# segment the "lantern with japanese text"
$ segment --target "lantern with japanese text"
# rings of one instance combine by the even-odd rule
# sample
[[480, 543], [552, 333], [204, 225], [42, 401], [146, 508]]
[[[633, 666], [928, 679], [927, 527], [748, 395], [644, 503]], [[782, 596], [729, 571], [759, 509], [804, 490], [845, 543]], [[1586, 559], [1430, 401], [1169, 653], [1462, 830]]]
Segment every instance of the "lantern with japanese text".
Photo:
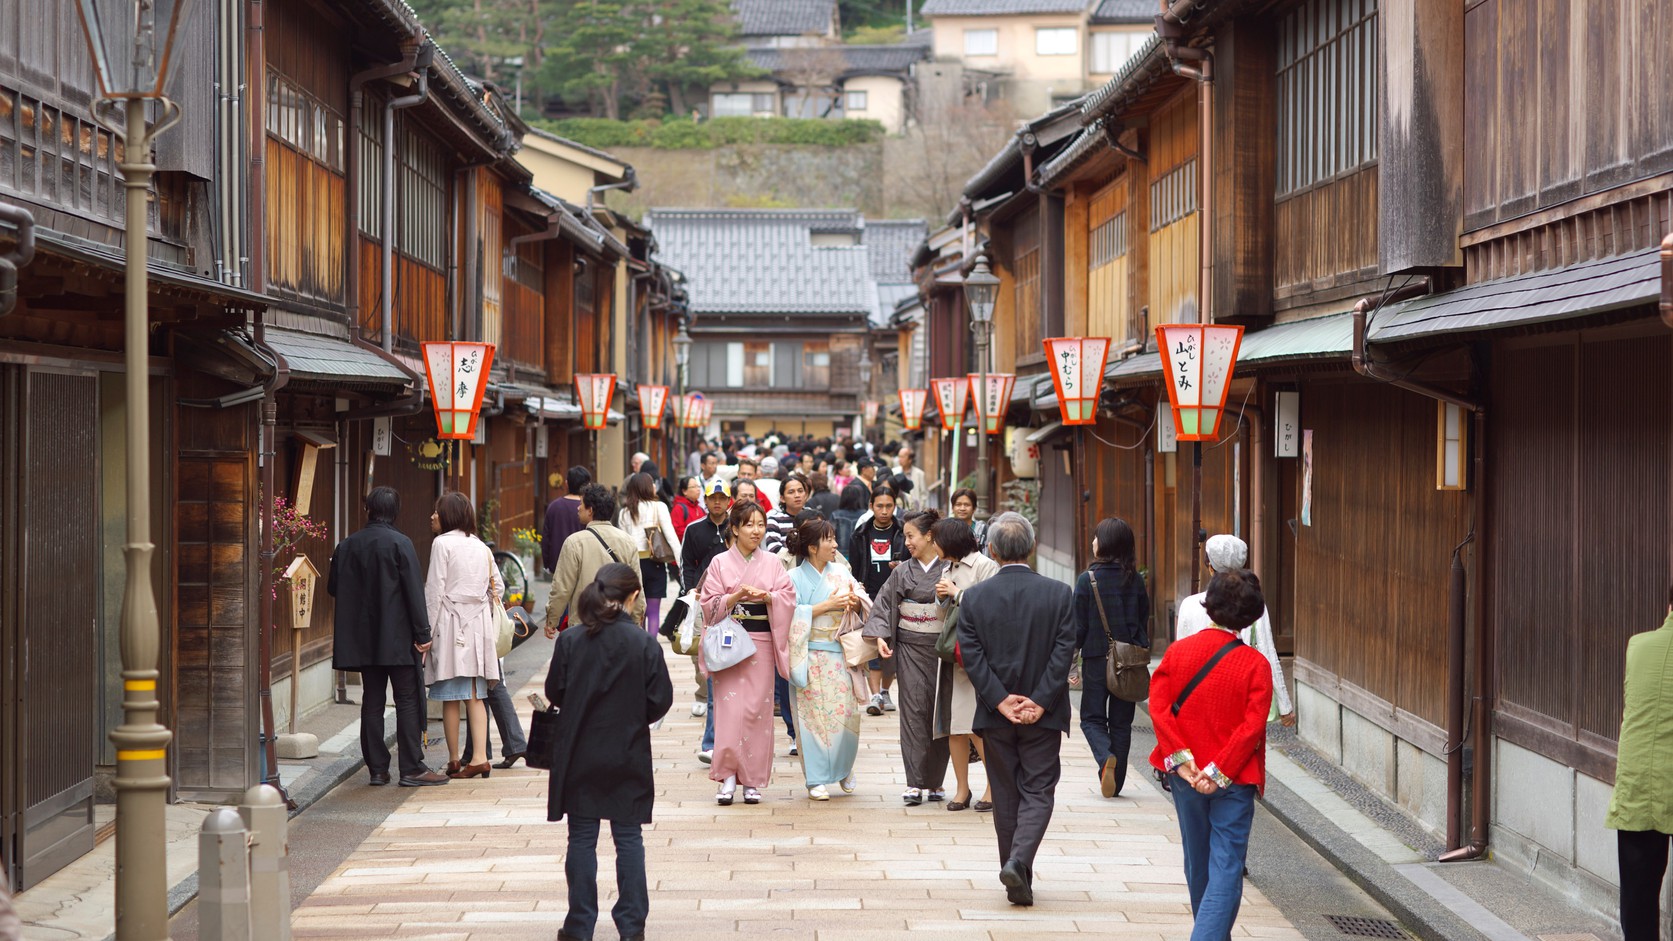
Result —
[[699, 427], [707, 427], [711, 419], [714, 406], [714, 402], [712, 399], [704, 398], [701, 403], [700, 410]]
[[[987, 373], [981, 375], [969, 374], [968, 383], [973, 395], [979, 424], [987, 435], [999, 435], [1003, 429], [1005, 415], [1015, 381], [1015, 373]], [[979, 388], [984, 378], [987, 384], [985, 389]]]
[[875, 425], [880, 411], [880, 402], [873, 400], [868, 400], [863, 403], [863, 414], [865, 424], [869, 426]]
[[703, 393], [694, 391], [686, 394], [680, 401], [677, 408], [679, 427], [687, 429], [694, 429], [700, 426], [702, 419], [703, 404], [706, 398]]
[[928, 389], [900, 389], [899, 394], [903, 425], [907, 431], [919, 431], [922, 427], [923, 414], [927, 404], [928, 396]]
[[643, 423], [647, 429], [661, 429], [670, 387], [660, 385], [641, 384], [637, 386]]
[[1051, 368], [1063, 425], [1091, 425], [1096, 423], [1097, 405], [1110, 342], [1109, 338], [1093, 337], [1063, 337], [1043, 340], [1044, 351]]
[[942, 418], [944, 429], [955, 430], [962, 426], [964, 414], [966, 410], [970, 385], [964, 378], [938, 378], [932, 380]]
[[1219, 437], [1225, 404], [1243, 331], [1241, 326], [1193, 324], [1164, 324], [1156, 327], [1159, 349], [1168, 379], [1168, 389], [1178, 441], [1216, 441]]
[[582, 410], [583, 426], [588, 430], [595, 431], [602, 430], [607, 424], [610, 403], [615, 389], [616, 376], [612, 372], [601, 374], [576, 374], [576, 381], [578, 402]]
[[478, 342], [425, 342], [422, 346], [430, 392], [437, 421], [438, 439], [471, 440], [475, 437], [480, 408], [495, 350], [494, 345]]

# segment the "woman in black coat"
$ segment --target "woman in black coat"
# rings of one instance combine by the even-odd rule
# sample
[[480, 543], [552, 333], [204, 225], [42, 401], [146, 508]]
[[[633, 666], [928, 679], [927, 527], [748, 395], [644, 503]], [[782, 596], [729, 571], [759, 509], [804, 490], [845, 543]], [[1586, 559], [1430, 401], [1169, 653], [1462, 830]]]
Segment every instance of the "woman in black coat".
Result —
[[[1106, 659], [1110, 654], [1110, 639], [1148, 648], [1149, 599], [1135, 560], [1135, 536], [1127, 523], [1117, 518], [1105, 518], [1095, 528], [1092, 565], [1075, 583], [1073, 612], [1076, 628], [1076, 642], [1082, 658], [1081, 728], [1099, 768], [1101, 794], [1107, 798], [1118, 796], [1125, 781], [1136, 704], [1113, 697], [1105, 686]], [[1107, 615], [1108, 635], [1103, 626]]]
[[668, 713], [674, 697], [671, 682], [656, 636], [640, 628], [630, 614], [641, 587], [637, 571], [615, 562], [601, 567], [594, 582], [582, 590], [573, 608], [585, 630], [568, 630], [558, 638], [546, 683], [546, 695], [559, 710], [550, 781], [548, 815], [553, 822], [568, 816], [568, 850], [565, 864], [569, 911], [559, 935], [560, 941], [591, 941], [598, 914], [596, 846], [602, 820], [610, 820], [615, 849], [619, 898], [611, 914], [622, 939], [643, 939], [649, 905], [642, 826], [651, 821], [655, 791], [649, 726]]

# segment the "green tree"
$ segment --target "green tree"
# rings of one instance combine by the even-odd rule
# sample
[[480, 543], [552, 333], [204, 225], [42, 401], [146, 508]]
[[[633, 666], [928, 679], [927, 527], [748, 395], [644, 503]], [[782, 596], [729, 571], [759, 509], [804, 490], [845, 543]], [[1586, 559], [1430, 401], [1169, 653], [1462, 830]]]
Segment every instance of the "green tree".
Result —
[[585, 102], [592, 113], [611, 119], [620, 119], [623, 95], [639, 89], [645, 77], [639, 46], [650, 25], [653, 4], [620, 0], [573, 0], [555, 21], [557, 41], [548, 51], [549, 72], [566, 100]]
[[543, 94], [534, 78], [541, 73], [549, 21], [553, 18], [556, 0], [414, 0], [414, 7], [435, 41], [473, 75], [494, 83], [509, 92], [525, 77], [525, 99], [538, 103]]
[[749, 62], [737, 45], [737, 24], [727, 0], [663, 0], [659, 6], [654, 30], [644, 41], [648, 77], [662, 84], [673, 113], [683, 115], [690, 111], [690, 91], [706, 98], [706, 89], [713, 84], [753, 77], [763, 73]]

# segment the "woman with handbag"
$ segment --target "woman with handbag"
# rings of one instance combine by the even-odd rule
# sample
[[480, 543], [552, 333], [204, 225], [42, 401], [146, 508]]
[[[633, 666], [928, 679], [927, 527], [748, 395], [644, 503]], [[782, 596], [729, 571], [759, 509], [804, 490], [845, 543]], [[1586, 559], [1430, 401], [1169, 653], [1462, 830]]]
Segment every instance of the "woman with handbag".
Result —
[[1081, 728], [1099, 768], [1100, 792], [1106, 799], [1118, 796], [1125, 782], [1136, 703], [1145, 697], [1131, 690], [1119, 696], [1110, 688], [1111, 658], [1118, 658], [1115, 673], [1143, 669], [1144, 677], [1123, 685], [1148, 687], [1149, 599], [1135, 560], [1135, 537], [1129, 525], [1119, 518], [1106, 518], [1097, 524], [1092, 545], [1094, 562], [1077, 580], [1073, 605], [1077, 644], [1082, 660]]
[[667, 506], [657, 499], [655, 478], [643, 472], [629, 476], [623, 487], [622, 505], [616, 520], [616, 526], [631, 537], [638, 554], [641, 581], [646, 607], [645, 631], [655, 635], [660, 627], [660, 603], [667, 590], [667, 566], [678, 561], [681, 543]]
[[[453, 778], [490, 777], [486, 701], [490, 683], [498, 683], [501, 675], [496, 646], [499, 631], [495, 609], [505, 588], [491, 550], [476, 535], [476, 514], [468, 497], [452, 490], [438, 499], [430, 522], [437, 535], [432, 544], [425, 593], [433, 640], [425, 661], [425, 677], [429, 699], [443, 703], [443, 727], [449, 755], [447, 774]], [[459, 736], [461, 702], [465, 703], [471, 742], [469, 760], [462, 763]]]
[[609, 820], [616, 851], [617, 902], [611, 915], [622, 938], [643, 937], [649, 905], [642, 826], [651, 822], [655, 788], [649, 727], [668, 713], [674, 699], [671, 681], [658, 641], [640, 629], [631, 612], [641, 584], [632, 567], [614, 562], [603, 567], [575, 601], [576, 622], [586, 629], [565, 631], [556, 642], [544, 690], [556, 710], [550, 761], [548, 820], [568, 819], [568, 850], [565, 861], [569, 908], [559, 939], [591, 939], [598, 915], [597, 846], [601, 820]]
[[[951, 663], [950, 696], [938, 698], [935, 735], [948, 738], [950, 758], [955, 777], [955, 794], [945, 807], [949, 811], [961, 811], [972, 807], [978, 812], [991, 811], [991, 793], [985, 790], [981, 799], [972, 803], [973, 792], [969, 783], [969, 767], [972, 748], [979, 758], [983, 757], [982, 739], [974, 733], [973, 724], [978, 702], [974, 687], [962, 665], [955, 660]], [[972, 526], [955, 517], [938, 521], [931, 528], [931, 537], [948, 563], [945, 573], [935, 586], [937, 599], [943, 609], [943, 634], [955, 626], [956, 610], [964, 591], [998, 573], [999, 565], [980, 551]]]
[[[774, 737], [772, 729], [775, 676], [789, 676], [788, 644], [797, 593], [778, 558], [764, 550], [765, 513], [752, 501], [735, 501], [728, 514], [732, 546], [711, 561], [698, 593], [706, 629], [700, 650], [700, 666], [712, 678], [715, 734], [709, 777], [718, 783], [717, 804], [730, 807], [741, 784], [745, 804], [758, 804], [771, 779]], [[753, 648], [736, 663], [720, 664], [713, 655], [716, 651]]]
[[839, 554], [833, 524], [813, 516], [792, 530], [785, 544], [799, 564], [789, 575], [796, 590], [796, 607], [789, 634], [789, 683], [794, 689], [791, 706], [800, 735], [797, 741], [810, 801], [829, 801], [827, 785], [838, 782], [845, 793], [855, 792], [853, 768], [858, 752], [862, 707], [870, 696], [863, 669], [847, 666], [839, 633], [869, 608], [869, 599], [846, 566], [835, 562]]
[[881, 657], [895, 660], [899, 695], [900, 744], [908, 784], [901, 798], [908, 807], [946, 799], [943, 784], [949, 761], [948, 739], [934, 735], [934, 720], [942, 693], [951, 694], [951, 667], [935, 653], [945, 614], [937, 599], [936, 586], [946, 572], [946, 562], [929, 534], [940, 515], [931, 509], [908, 514], [903, 521], [904, 540], [911, 557], [895, 566], [877, 593], [872, 612], [865, 623], [864, 636], [876, 639]]

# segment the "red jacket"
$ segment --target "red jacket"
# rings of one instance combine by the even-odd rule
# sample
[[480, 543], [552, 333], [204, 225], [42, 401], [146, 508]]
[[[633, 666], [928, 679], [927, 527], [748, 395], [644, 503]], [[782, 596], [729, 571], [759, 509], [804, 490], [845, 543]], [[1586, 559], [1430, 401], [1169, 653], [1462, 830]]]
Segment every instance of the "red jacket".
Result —
[[1251, 784], [1264, 791], [1266, 725], [1273, 692], [1270, 663], [1256, 649], [1247, 646], [1227, 653], [1193, 691], [1176, 717], [1171, 708], [1183, 688], [1212, 656], [1236, 637], [1225, 630], [1204, 630], [1170, 646], [1152, 678], [1149, 707], [1158, 744], [1151, 757], [1151, 765], [1165, 772], [1169, 757], [1186, 750], [1200, 771], [1212, 766], [1238, 784]]

